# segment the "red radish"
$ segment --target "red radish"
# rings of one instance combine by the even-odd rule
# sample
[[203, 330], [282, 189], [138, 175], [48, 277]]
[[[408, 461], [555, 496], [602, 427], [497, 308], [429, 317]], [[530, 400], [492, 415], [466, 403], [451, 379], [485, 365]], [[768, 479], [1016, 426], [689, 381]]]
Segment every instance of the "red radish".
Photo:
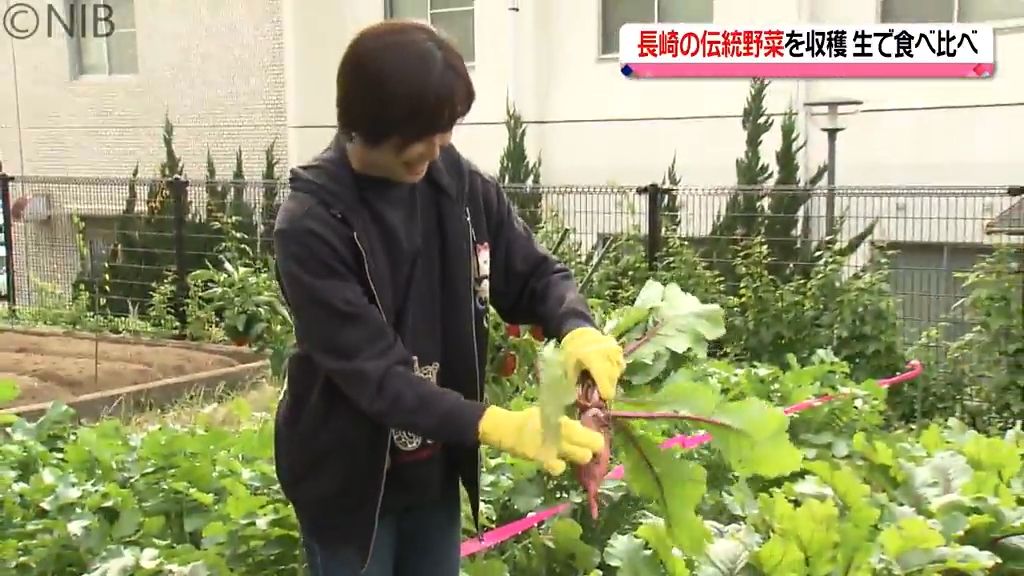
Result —
[[509, 377], [515, 373], [517, 366], [517, 357], [514, 352], [508, 351], [503, 355], [500, 373], [501, 377]]
[[592, 518], [597, 520], [599, 512], [598, 495], [600, 486], [608, 473], [610, 465], [610, 454], [611, 430], [607, 423], [607, 415], [599, 408], [590, 408], [584, 412], [580, 419], [581, 423], [587, 427], [601, 432], [605, 438], [605, 445], [602, 451], [598, 452], [588, 464], [577, 467], [577, 475], [578, 479], [587, 492]]
[[511, 337], [517, 338], [521, 336], [521, 327], [516, 324], [506, 324], [506, 334]]
[[580, 422], [586, 427], [601, 432], [605, 439], [603, 450], [595, 454], [590, 462], [576, 468], [577, 478], [587, 492], [592, 518], [596, 520], [598, 516], [598, 492], [601, 485], [610, 468], [610, 448], [612, 437], [610, 419], [610, 415], [606, 404], [600, 397], [593, 381], [588, 378], [579, 386], [577, 404], [580, 411]]

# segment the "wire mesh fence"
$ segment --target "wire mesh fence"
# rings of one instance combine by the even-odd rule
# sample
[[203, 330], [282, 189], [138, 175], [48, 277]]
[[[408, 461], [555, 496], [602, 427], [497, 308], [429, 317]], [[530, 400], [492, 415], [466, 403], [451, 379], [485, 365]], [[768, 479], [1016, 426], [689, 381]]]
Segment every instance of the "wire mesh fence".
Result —
[[[901, 320], [909, 340], [947, 316], [965, 292], [959, 275], [1001, 245], [1023, 246], [1024, 200], [1008, 188], [875, 187], [867, 188], [808, 189], [669, 186], [513, 186], [506, 189], [526, 223], [547, 242], [576, 247], [574, 257], [585, 266], [614, 239], [629, 235], [640, 240], [640, 261], [653, 268], [659, 266], [671, 237], [678, 237], [696, 248], [706, 266], [720, 264], [732, 245], [759, 232], [766, 239], [779, 270], [801, 267], [828, 237], [849, 251], [846, 266], [851, 272], [868, 263], [880, 248], [891, 252], [891, 288], [899, 300]], [[106, 178], [11, 177], [0, 174], [4, 222], [4, 292], [8, 318], [47, 320], [57, 324], [62, 317], [89, 312], [119, 318], [137, 328], [151, 326], [150, 312], [160, 307], [181, 325], [187, 323], [187, 274], [216, 262], [217, 251], [229, 232], [220, 225], [229, 215], [235, 223], [232, 229], [254, 255], [273, 255], [272, 229], [277, 207], [287, 191], [286, 181], [260, 181]], [[601, 260], [600, 267], [613, 270], [624, 263], [613, 258]]]
[[[696, 249], [700, 261], [713, 268], [736, 255], [729, 249], [759, 233], [766, 241], [774, 267], [779, 271], [805, 266], [830, 237], [835, 248], [849, 252], [844, 266], [848, 274], [860, 269], [881, 252], [889, 255], [890, 285], [900, 307], [900, 318], [908, 342], [943, 319], [952, 323], [951, 337], [968, 330], [968, 323], [954, 305], [966, 295], [962, 275], [1001, 246], [1015, 246], [1024, 251], [1024, 200], [1018, 187], [838, 187], [830, 190], [772, 187], [749, 189], [733, 187], [663, 186], [651, 185], [640, 187], [511, 187], [508, 191], [532, 227], [545, 220], [568, 229], [583, 248], [597, 254], [616, 235], [633, 234], [642, 240], [648, 266], [656, 267], [671, 235], [679, 236]], [[605, 260], [601, 265], [615, 267], [617, 263]]]
[[185, 324], [187, 280], [189, 273], [218, 263], [218, 252], [230, 233], [256, 257], [268, 255], [281, 182], [271, 181], [192, 181], [182, 178], [121, 178], [5, 177], [0, 173], [0, 189], [3, 193], [5, 230], [6, 292], [7, 317], [58, 325], [62, 317], [91, 314], [118, 318], [140, 331], [152, 324], [145, 321], [157, 309], [172, 313], [177, 324]]

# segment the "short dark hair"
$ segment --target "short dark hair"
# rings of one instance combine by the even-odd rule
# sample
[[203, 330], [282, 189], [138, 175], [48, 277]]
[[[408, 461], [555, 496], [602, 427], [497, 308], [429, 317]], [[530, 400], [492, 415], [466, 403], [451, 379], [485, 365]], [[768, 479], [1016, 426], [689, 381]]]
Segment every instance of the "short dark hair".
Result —
[[475, 99], [475, 92], [465, 62], [453, 44], [428, 25], [413, 21], [391, 20], [374, 24], [361, 31], [348, 46], [338, 67], [336, 100], [338, 128], [348, 136], [356, 136], [364, 143], [374, 146], [396, 137], [404, 144], [451, 130], [457, 122], [469, 112]]

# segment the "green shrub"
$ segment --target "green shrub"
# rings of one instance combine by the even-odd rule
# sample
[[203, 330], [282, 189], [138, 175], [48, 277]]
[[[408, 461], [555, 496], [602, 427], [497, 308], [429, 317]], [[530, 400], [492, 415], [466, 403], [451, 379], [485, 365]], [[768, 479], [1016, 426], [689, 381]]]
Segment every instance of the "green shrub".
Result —
[[[208, 153], [205, 193], [207, 197], [205, 212], [195, 211], [184, 182], [174, 182], [175, 178], [186, 179], [185, 167], [174, 149], [174, 127], [166, 117], [163, 135], [165, 158], [158, 168], [157, 177], [146, 181], [145, 209], [141, 214], [136, 210], [139, 199], [139, 166], [135, 167], [129, 183], [124, 208], [115, 225], [115, 240], [108, 255], [103, 276], [97, 280], [82, 275], [75, 285], [97, 296], [100, 312], [116, 316], [136, 315], [144, 318], [148, 316], [155, 290], [177, 269], [175, 237], [183, 237], [184, 272], [205, 268], [225, 238], [220, 224], [228, 217], [234, 220], [234, 226], [253, 250], [257, 249], [262, 227], [273, 214], [277, 203], [276, 186], [265, 187], [263, 214], [257, 215], [244, 196], [246, 183], [243, 171], [241, 149], [237, 151], [235, 169], [231, 180], [223, 185], [218, 184], [212, 158]], [[180, 185], [184, 191], [184, 222], [179, 230], [176, 221], [176, 193], [174, 188]], [[272, 157], [272, 143], [267, 156], [268, 171], [263, 176], [273, 178], [277, 160]]]
[[926, 422], [954, 416], [983, 431], [1002, 430], [1024, 420], [1024, 311], [1022, 307], [1022, 292], [1021, 261], [1011, 246], [1003, 246], [974, 266], [970, 273], [962, 274], [968, 295], [953, 307], [963, 309], [966, 320], [974, 325], [970, 331], [951, 342], [942, 337], [946, 322], [925, 332], [910, 354], [921, 359], [925, 367], [921, 386], [894, 394], [890, 402], [895, 421]]

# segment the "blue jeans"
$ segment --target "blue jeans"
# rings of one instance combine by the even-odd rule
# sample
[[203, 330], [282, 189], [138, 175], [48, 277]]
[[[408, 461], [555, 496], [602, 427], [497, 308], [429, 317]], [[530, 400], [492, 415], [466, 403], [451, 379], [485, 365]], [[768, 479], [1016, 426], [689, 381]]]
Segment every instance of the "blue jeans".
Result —
[[311, 576], [460, 576], [461, 510], [458, 489], [451, 498], [450, 494], [431, 504], [380, 517], [371, 557], [365, 571], [360, 573], [360, 563], [356, 554], [345, 547], [333, 546], [328, 542], [316, 542], [307, 538], [303, 539]]

